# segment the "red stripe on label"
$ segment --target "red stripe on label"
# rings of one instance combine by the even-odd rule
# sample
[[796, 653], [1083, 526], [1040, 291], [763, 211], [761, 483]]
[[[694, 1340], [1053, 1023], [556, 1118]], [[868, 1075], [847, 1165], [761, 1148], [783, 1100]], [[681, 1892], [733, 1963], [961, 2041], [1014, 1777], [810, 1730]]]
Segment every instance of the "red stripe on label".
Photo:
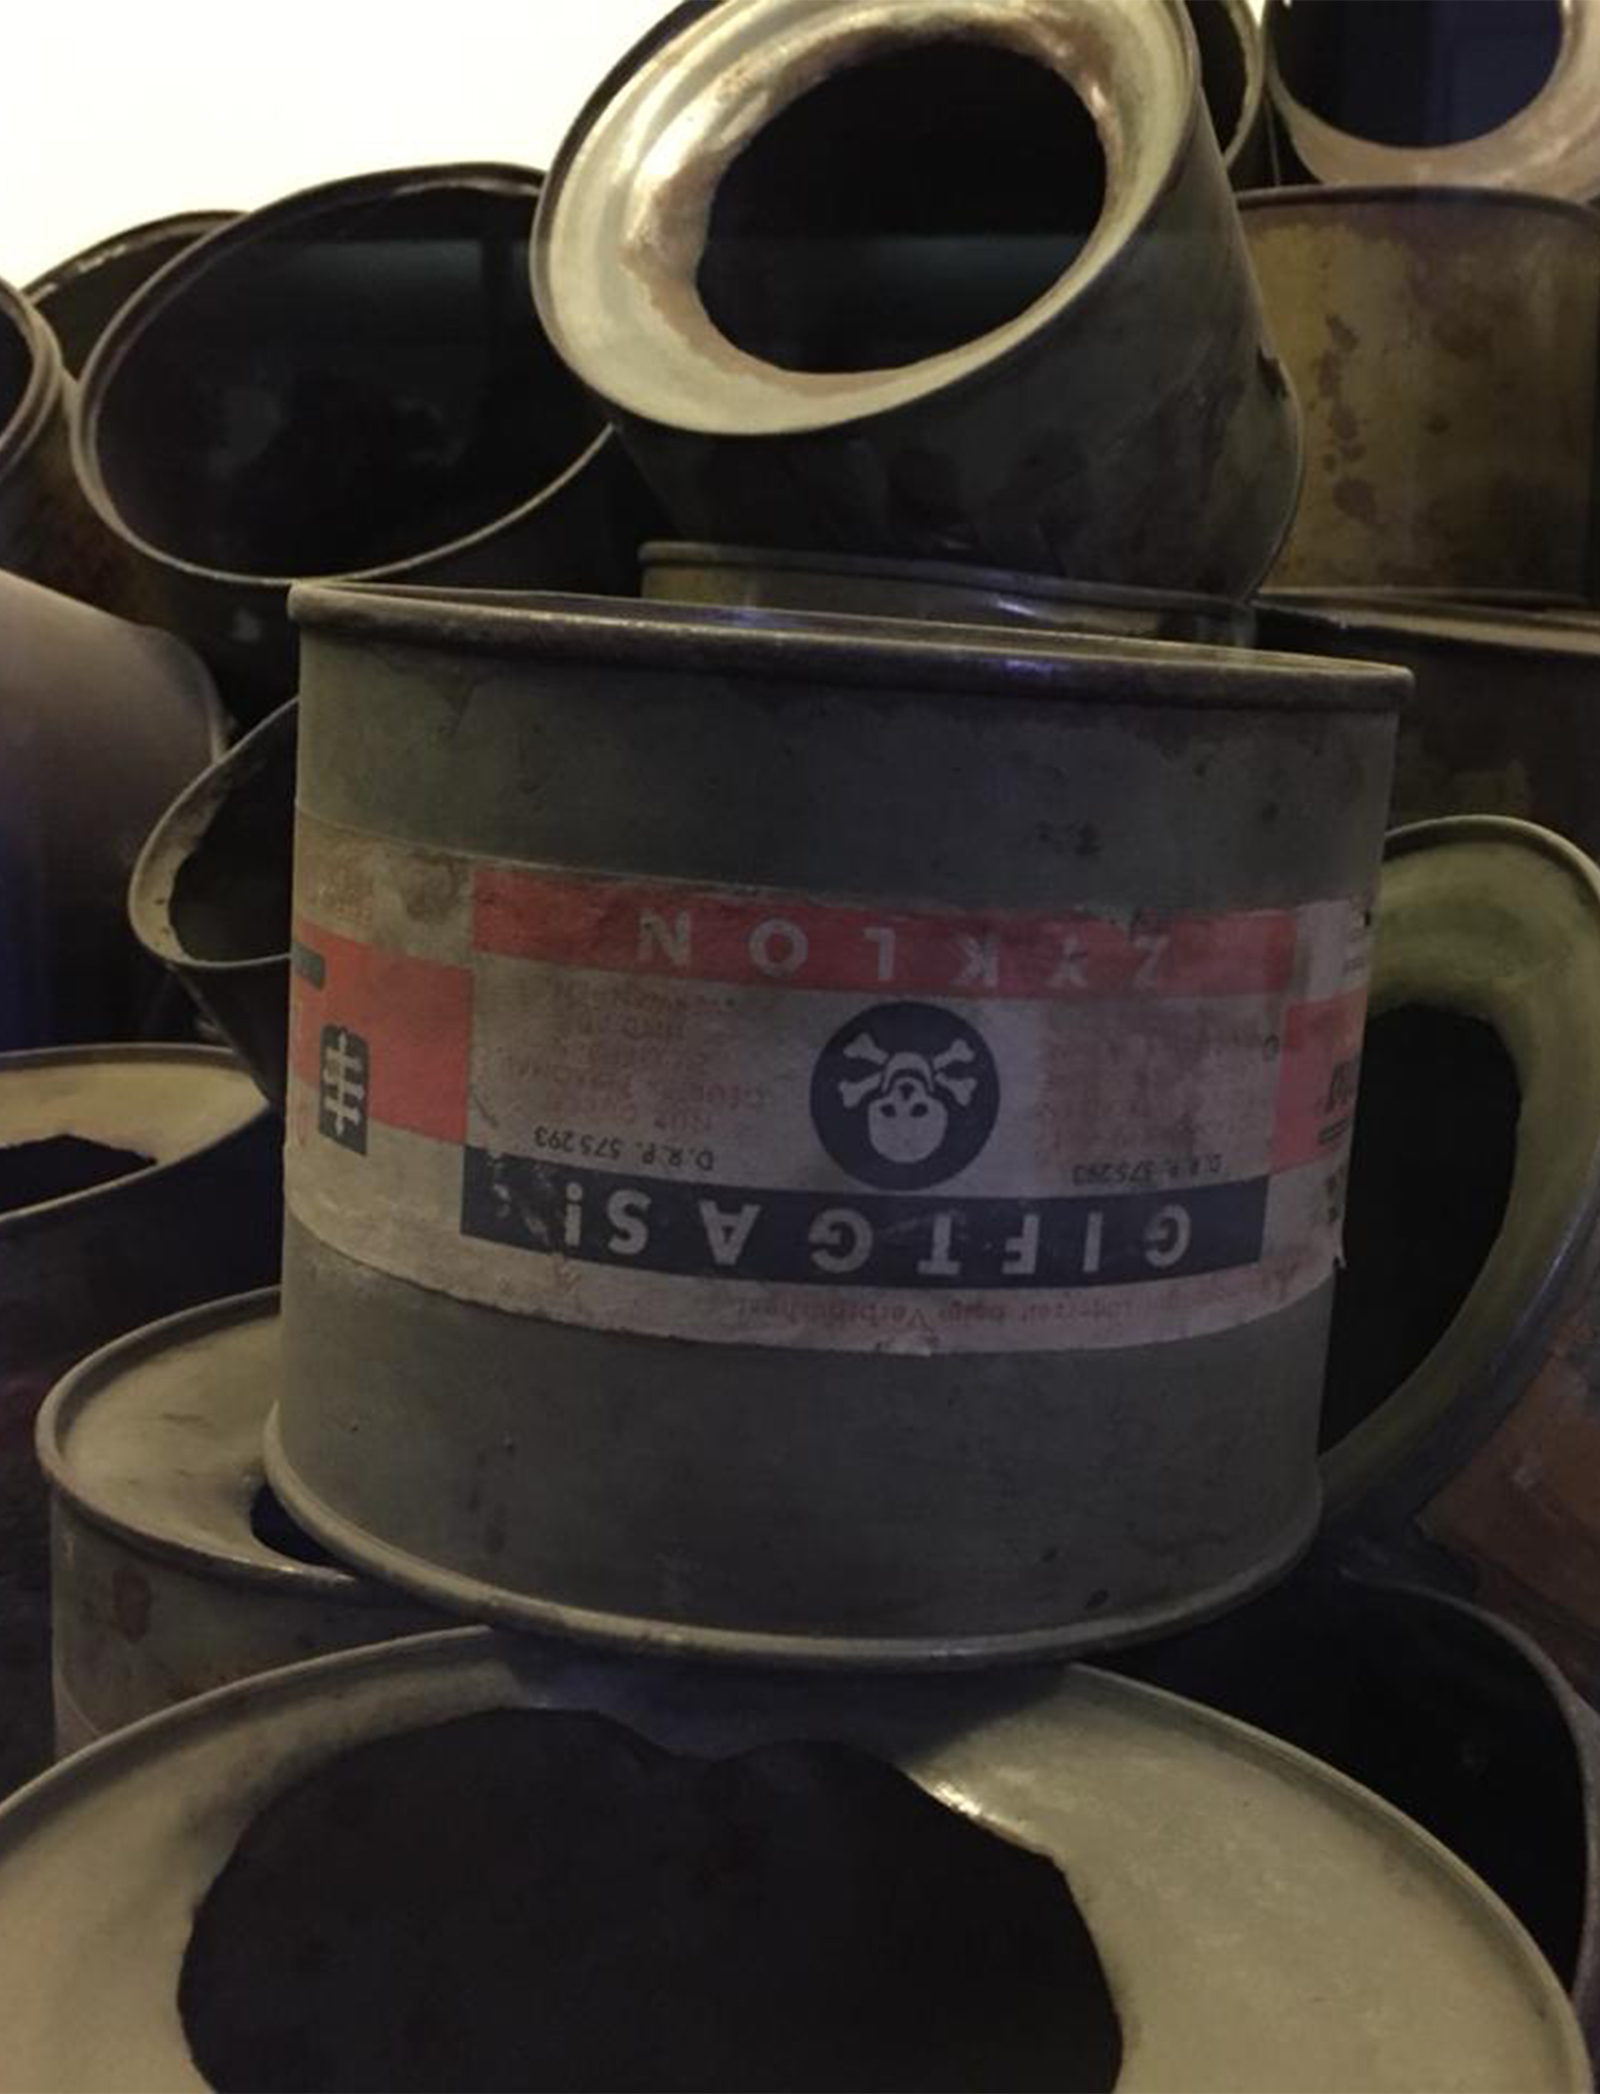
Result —
[[1132, 918], [1126, 925], [1084, 912], [984, 914], [882, 910], [591, 879], [553, 877], [505, 867], [480, 866], [475, 877], [474, 939], [479, 951], [551, 964], [648, 976], [851, 993], [1063, 1000], [1103, 996], [1201, 997], [1272, 993], [1288, 984], [1295, 949], [1295, 919], [1289, 911]]
[[389, 952], [334, 934], [306, 919], [296, 922], [294, 938], [322, 963], [320, 987], [298, 966], [291, 980], [290, 1065], [296, 1075], [315, 1091], [321, 1080], [323, 1027], [345, 1028], [368, 1044], [369, 1118], [455, 1144], [466, 1141], [473, 982], [469, 969]]
[[1342, 1155], [1354, 1115], [1367, 996], [1365, 986], [1326, 1001], [1295, 1005], [1288, 1011], [1285, 1029], [1273, 1161], [1274, 1172]]

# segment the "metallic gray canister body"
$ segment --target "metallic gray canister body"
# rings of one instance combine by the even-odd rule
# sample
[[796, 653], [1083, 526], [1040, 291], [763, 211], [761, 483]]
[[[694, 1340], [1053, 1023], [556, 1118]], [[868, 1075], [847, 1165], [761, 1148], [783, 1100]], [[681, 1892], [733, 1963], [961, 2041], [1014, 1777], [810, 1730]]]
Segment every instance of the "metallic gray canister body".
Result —
[[26, 294], [55, 334], [68, 372], [80, 373], [97, 340], [128, 298], [155, 273], [200, 238], [228, 222], [236, 213], [205, 211], [177, 214], [121, 231], [53, 266], [26, 287]]
[[1489, 190], [1300, 188], [1242, 197], [1242, 220], [1267, 313], [1305, 414], [1305, 480], [1293, 528], [1271, 574], [1274, 588], [1414, 588], [1569, 597], [1594, 590], [1596, 371], [1600, 366], [1600, 215], [1583, 204]]
[[69, 445], [70, 383], [53, 333], [25, 295], [0, 282], [0, 568], [118, 609], [136, 609], [123, 596], [123, 580], [114, 546], [82, 498], [74, 476]]
[[260, 1432], [281, 1385], [277, 1292], [272, 1289], [187, 1311], [113, 1343], [72, 1372], [52, 1393], [39, 1417], [37, 1451], [52, 1491], [52, 1659], [58, 1752], [65, 1753], [164, 1707], [251, 1674], [438, 1625], [425, 1611], [338, 1568], [307, 1543], [298, 1557], [270, 1544], [252, 1517], [264, 1486]]
[[293, 700], [261, 721], [180, 794], [151, 830], [132, 872], [126, 903], [132, 929], [147, 952], [173, 970], [200, 1008], [219, 1027], [272, 1103], [282, 1109], [286, 1075], [297, 704]]
[[[1204, 115], [1194, 37], [1178, 0], [1065, 0], [1001, 10], [977, 0], [862, 14], [854, 0], [695, 0], [658, 25], [598, 90], [556, 156], [533, 238], [535, 298], [555, 347], [601, 399], [680, 535], [751, 545], [971, 561], [1089, 581], [1245, 596], [1269, 568], [1292, 518], [1300, 471], [1299, 414], [1265, 321], [1214, 132]], [[701, 297], [719, 193], [742, 153], [801, 98], [865, 65], [943, 46], [999, 50], [1057, 75], [1092, 113], [1104, 167], [1104, 197], [1082, 246], [1041, 294], [998, 327], [985, 317], [967, 340], [895, 365], [864, 345], [861, 369], [790, 368], [732, 340]], [[943, 268], [977, 277], [984, 241]], [[783, 193], [805, 195], [803, 165]]]
[[[71, 1759], [0, 1811], [0, 2086], [9, 2094], [192, 2094], [203, 2088], [180, 2012], [180, 1970], [203, 1901], [243, 1837], [274, 1800], [345, 1752], [492, 1710], [519, 1710], [535, 1737], [539, 1713], [584, 1712], [689, 1763], [724, 1763], [799, 1739], [845, 1746], [896, 1769], [975, 1826], [1053, 1862], [1081, 1912], [1121, 2029], [1120, 2094], [1320, 2094], [1331, 2087], [1394, 2094], [1447, 2085], [1458, 2094], [1582, 2094], [1592, 2085], [1581, 2034], [1556, 1977], [1506, 1906], [1432, 1836], [1352, 1781], [1293, 1748], [1187, 1701], [1083, 1667], [973, 1682], [757, 1678], [606, 1659], [529, 1639], [466, 1630], [347, 1653], [238, 1684], [126, 1731]], [[83, 1942], [98, 1944], [95, 1985], [81, 1984]], [[616, 2012], [610, 1997], [562, 2002], [575, 2011]], [[371, 1838], [393, 1843], [406, 1828], [377, 1818]], [[560, 1874], [529, 1897], [559, 1897]]]
[[195, 655], [172, 635], [125, 623], [72, 598], [0, 572], [0, 1052], [159, 1035], [166, 1018], [183, 1018], [181, 997], [161, 1009], [169, 987], [129, 934], [125, 905], [128, 878], [146, 830], [165, 803], [222, 752], [226, 727], [210, 676]]
[[[626, 589], [654, 513], [614, 438], [544, 344], [522, 276], [520, 239], [532, 217], [541, 177], [526, 168], [465, 164], [376, 173], [316, 187], [235, 219], [178, 256], [125, 303], [89, 358], [72, 432], [73, 460], [86, 497], [124, 548], [156, 619], [191, 642], [212, 667], [232, 712], [248, 726], [293, 696], [294, 648], [285, 605], [291, 579], [331, 571], [489, 586]], [[448, 359], [480, 357], [470, 401]]]
[[642, 593], [648, 600], [808, 611], [832, 611], [953, 623], [1037, 626], [1049, 629], [1218, 644], [1249, 644], [1255, 633], [1251, 607], [1199, 595], [1076, 585], [1047, 576], [1013, 574], [947, 562], [899, 561], [660, 541], [641, 547]]
[[[345, 1559], [474, 1613], [634, 1641], [817, 1663], [979, 1661], [1136, 1635], [1241, 1597], [1300, 1551], [1317, 1518], [1313, 1445], [1329, 1286], [1201, 1338], [1026, 1351], [980, 1350], [981, 1303], [967, 1339], [894, 1340], [894, 1318], [920, 1309], [917, 1279], [865, 1298], [887, 1335], [796, 1342], [684, 1342], [483, 1305], [461, 1216], [467, 1101], [417, 1074], [460, 1010], [466, 971], [441, 929], [474, 893], [460, 855], [525, 868], [758, 893], [798, 905], [1031, 912], [1264, 911], [1371, 891], [1387, 801], [1399, 674], [1239, 652], [789, 614], [760, 619], [693, 608], [308, 589], [296, 594], [303, 648], [296, 937], [307, 951], [292, 1023], [284, 1397], [269, 1448], [269, 1474], [296, 1516]], [[445, 1218], [438, 1286], [395, 1277], [390, 1165], [429, 1172]], [[337, 867], [378, 838], [417, 847], [417, 865], [372, 894], [397, 956], [350, 951], [344, 907], [364, 889]], [[420, 979], [433, 1012], [410, 1031], [394, 1014]], [[470, 1054], [456, 1031], [456, 1088]], [[334, 854], [313, 877], [307, 846]]]

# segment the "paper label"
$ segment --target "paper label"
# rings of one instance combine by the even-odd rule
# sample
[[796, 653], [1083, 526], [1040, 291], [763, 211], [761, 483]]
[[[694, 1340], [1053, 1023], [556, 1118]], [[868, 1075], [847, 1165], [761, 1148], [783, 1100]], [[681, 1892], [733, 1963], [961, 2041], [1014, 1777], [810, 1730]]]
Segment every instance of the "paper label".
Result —
[[1364, 897], [1227, 913], [959, 910], [592, 875], [458, 856], [355, 834], [300, 817], [288, 1161], [289, 1204], [310, 1230], [351, 1257], [408, 1280], [497, 1308], [614, 1330], [729, 1342], [904, 1352], [1051, 1350], [1157, 1342], [1227, 1328], [1271, 1313], [1324, 1281], [1336, 1256], [1369, 962], [1371, 911]]

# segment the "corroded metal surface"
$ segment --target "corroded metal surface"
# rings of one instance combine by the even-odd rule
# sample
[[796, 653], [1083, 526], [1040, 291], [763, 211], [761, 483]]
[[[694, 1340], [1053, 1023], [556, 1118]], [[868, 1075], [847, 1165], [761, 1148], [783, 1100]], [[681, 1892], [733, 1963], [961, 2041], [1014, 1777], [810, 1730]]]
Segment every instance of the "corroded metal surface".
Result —
[[26, 287], [26, 294], [49, 325], [60, 346], [67, 371], [79, 374], [99, 337], [130, 296], [151, 276], [200, 238], [231, 220], [232, 212], [193, 212], [170, 216], [114, 234], [54, 266]]
[[1070, 584], [1048, 576], [1014, 574], [949, 562], [901, 561], [657, 541], [640, 548], [643, 596], [660, 601], [856, 613], [942, 622], [1034, 626], [1050, 629], [1219, 644], [1247, 644], [1254, 636], [1254, 614], [1248, 606], [1201, 595]]
[[270, 1503], [261, 1463], [261, 1430], [281, 1385], [276, 1289], [192, 1309], [114, 1342], [75, 1369], [51, 1394], [38, 1418], [38, 1456], [52, 1491], [52, 1658], [58, 1751], [68, 1752], [114, 1729], [214, 1687], [303, 1659], [438, 1626], [424, 1611], [338, 1567]]
[[[1332, 1066], [1358, 1037], [1367, 896], [1377, 866], [1401, 676], [1238, 650], [853, 618], [418, 591], [298, 591], [303, 653], [289, 1138], [292, 1213], [284, 1294], [289, 1377], [268, 1468], [291, 1510], [339, 1554], [456, 1607], [597, 1636], [810, 1663], [972, 1663], [1107, 1641], [1227, 1603], [1282, 1569], [1314, 1524], [1313, 1412], [1331, 1285], [1330, 1186], [1348, 1116]], [[1183, 1029], [1219, 979], [1241, 982], [1241, 1018], [1201, 1052]]]
[[[1466, 137], [1433, 139], [1426, 121], [1415, 138], [1363, 137], [1318, 115], [1286, 82], [1282, 44], [1294, 11], [1291, 0], [1268, 0], [1265, 21], [1269, 95], [1286, 137], [1287, 151], [1312, 178], [1330, 184], [1484, 185], [1579, 200], [1600, 198], [1600, 11], [1591, 0], [1555, 0], [1543, 6], [1524, 0], [1521, 9], [1535, 31], [1554, 17], [1558, 33], [1550, 70], [1521, 103]], [[1422, 16], [1423, 9], [1365, 0], [1369, 37], [1357, 63], [1405, 70], [1420, 88], [1443, 83], [1415, 78], [1432, 70], [1411, 43], [1408, 29], [1386, 56], [1369, 33], [1372, 27], [1393, 36], [1404, 15]], [[1506, 68], [1505, 12], [1501, 9], [1501, 42], [1489, 41], [1480, 56], [1486, 71]], [[1471, 0], [1456, 12], [1470, 18], [1483, 0]]]
[[525, 249], [540, 177], [517, 168], [464, 165], [375, 174], [311, 189], [239, 218], [181, 255], [125, 304], [89, 359], [73, 431], [74, 463], [89, 501], [126, 547], [162, 623], [185, 636], [209, 662], [235, 716], [248, 725], [292, 696], [294, 651], [285, 608], [289, 580], [300, 575], [364, 573], [498, 585], [626, 589], [653, 512], [613, 438], [544, 342], [526, 287]]
[[[179, 1971], [196, 1909], [246, 1827], [298, 1776], [357, 1746], [490, 1709], [590, 1712], [674, 1755], [718, 1762], [798, 1738], [839, 1742], [886, 1762], [976, 1825], [1055, 1861], [1088, 1923], [1122, 2029], [1121, 2094], [1183, 2086], [1191, 2094], [1309, 2094], [1335, 2086], [1407, 2094], [1424, 2085], [1488, 2094], [1514, 2087], [1573, 2094], [1591, 2085], [1581, 2036], [1554, 1976], [1506, 1908], [1430, 1836], [1355, 1784], [1293, 1749], [1175, 1698], [1083, 1668], [962, 1683], [751, 1678], [608, 1660], [476, 1630], [338, 1656], [225, 1689], [79, 1754], [0, 1813], [0, 2085], [34, 2094], [167, 2094], [202, 2086], [179, 2015]], [[81, 1986], [82, 1942], [99, 1947], [94, 1987]], [[383, 1819], [373, 1834], [392, 1845], [397, 1829]]]
[[1179, 0], [1057, 0], [996, 10], [981, 0], [949, 0], [932, 14], [862, 10], [850, 0], [759, 0], [739, 9], [705, 1], [672, 14], [610, 74], [557, 155], [534, 233], [534, 288], [551, 340], [606, 406], [683, 536], [874, 555], [959, 558], [1084, 580], [1244, 595], [1268, 568], [1291, 518], [1300, 466], [1297, 410], [1258, 300], [1213, 130], [1201, 117], [1196, 49]]
[[146, 951], [170, 968], [233, 1046], [270, 1101], [281, 1110], [285, 1094], [297, 705], [292, 701], [262, 721], [180, 794], [148, 836], [132, 874], [127, 897], [128, 920]]
[[1580, 204], [1489, 191], [1294, 189], [1241, 198], [1243, 223], [1266, 308], [1306, 417], [1306, 477], [1293, 528], [1271, 575], [1274, 588], [1414, 588], [1565, 596], [1589, 594], [1594, 584], [1596, 370], [1600, 365], [1600, 215]]
[[165, 1026], [181, 1028], [182, 1008], [162, 1011], [163, 978], [130, 936], [125, 909], [128, 876], [146, 829], [167, 800], [222, 751], [224, 725], [210, 677], [190, 650], [167, 634], [132, 626], [65, 596], [0, 572], [0, 1051], [158, 1036]]
[[276, 1277], [282, 1219], [277, 1129], [244, 1072], [219, 1051], [174, 1046], [83, 1049], [0, 1056], [0, 1691], [0, 1786], [12, 1787], [49, 1757], [49, 1694], [46, 1491], [32, 1451], [35, 1414], [47, 1391], [72, 1364], [102, 1343], [188, 1304], [264, 1284]]
[[[1592, 1305], [1600, 1269], [1600, 1087], [1591, 1047], [1600, 1018], [1600, 871], [1570, 844], [1529, 825], [1483, 817], [1425, 823], [1394, 835], [1382, 891], [1363, 1084], [1363, 1111], [1384, 1110], [1369, 1132], [1358, 1116], [1344, 1276], [1334, 1322], [1328, 1446], [1323, 1459], [1330, 1545], [1491, 1603], [1540, 1642], [1586, 1694], [1600, 1692], [1600, 1611], [1589, 1569], [1600, 1550], [1600, 1454], [1593, 1400], [1600, 1378]], [[1433, 1028], [1407, 1056], [1396, 1024], [1416, 1025], [1419, 1012]]]

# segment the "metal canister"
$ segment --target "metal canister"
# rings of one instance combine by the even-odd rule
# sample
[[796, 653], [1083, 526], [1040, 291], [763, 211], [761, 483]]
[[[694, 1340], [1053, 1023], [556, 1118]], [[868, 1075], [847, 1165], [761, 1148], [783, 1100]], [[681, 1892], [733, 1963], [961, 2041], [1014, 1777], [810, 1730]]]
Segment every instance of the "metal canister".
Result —
[[531, 305], [524, 258], [540, 176], [502, 166], [448, 166], [369, 175], [308, 190], [236, 219], [175, 259], [122, 307], [87, 363], [73, 436], [75, 466], [90, 501], [128, 548], [164, 624], [183, 634], [211, 664], [233, 712], [248, 725], [293, 695], [294, 655], [285, 607], [290, 577], [352, 573], [530, 587], [632, 588], [636, 548], [654, 514], [612, 435], [546, 343]]
[[1294, 526], [1271, 575], [1275, 587], [1406, 588], [1583, 595], [1594, 589], [1596, 371], [1600, 366], [1600, 212], [1555, 198], [1493, 191], [1403, 188], [1266, 190], [1241, 198], [1242, 220], [1264, 302], [1306, 418], [1306, 475]]
[[228, 222], [236, 213], [203, 211], [172, 215], [119, 232], [56, 264], [26, 287], [26, 295], [54, 332], [68, 373], [79, 374], [99, 337], [134, 291], [195, 241]]
[[0, 1682], [0, 1789], [9, 1788], [49, 1759], [48, 1500], [32, 1447], [36, 1410], [51, 1386], [75, 1362], [112, 1338], [195, 1302], [263, 1285], [276, 1278], [281, 1218], [275, 1126], [248, 1076], [226, 1055], [208, 1048], [133, 1046], [0, 1055]]
[[0, 282], [0, 568], [52, 585], [102, 596], [105, 577], [96, 558], [97, 547], [74, 482], [68, 445], [67, 380], [55, 338], [29, 300], [8, 285]]
[[89, 605], [0, 572], [0, 1051], [151, 1036], [172, 1014], [162, 1012], [163, 979], [129, 934], [125, 909], [128, 877], [143, 836], [163, 804], [223, 749], [224, 724], [210, 676], [193, 652], [169, 635], [121, 622]]
[[1594, 1306], [1600, 1263], [1600, 1081], [1591, 1046], [1600, 1022], [1600, 872], [1579, 850], [1548, 832], [1510, 820], [1462, 817], [1404, 828], [1391, 838], [1383, 885], [1341, 1280], [1336, 1304], [1324, 1426], [1329, 1545], [1492, 1605], [1537, 1638], [1587, 1694], [1600, 1689], [1600, 1609], [1586, 1567], [1600, 1543], [1600, 1458], [1593, 1399], [1600, 1377]]
[[1391, 819], [1400, 826], [1448, 814], [1493, 813], [1525, 819], [1565, 836], [1593, 856], [1600, 856], [1600, 617], [1491, 608], [1381, 605], [1320, 605], [1315, 610], [1259, 605], [1259, 632], [1264, 645], [1355, 659], [1391, 661], [1411, 671], [1416, 684], [1400, 723]]
[[1423, 8], [1374, 0], [1267, 0], [1265, 15], [1269, 97], [1284, 135], [1284, 157], [1318, 181], [1333, 184], [1489, 185], [1581, 200], [1600, 197], [1600, 12], [1591, 0], [1472, 0], [1472, 4]]
[[[238, 1846], [269, 1811], [364, 1747], [409, 1775], [420, 1812], [435, 1800], [428, 1773], [452, 1728], [500, 1711], [497, 1744], [483, 1747], [486, 1781], [513, 1781], [512, 1756], [536, 1751], [547, 1782], [583, 1785], [584, 1807], [559, 1815], [514, 1911], [570, 1933], [603, 1971], [615, 1950], [573, 1911], [593, 1912], [594, 1812], [622, 1810], [660, 1828], [665, 1859], [622, 1861], [608, 1881], [630, 1914], [675, 1882], [674, 1799], [689, 1797], [707, 1860], [692, 1897], [716, 1909], [723, 1878], [769, 1882], [787, 1856], [781, 1837], [753, 1850], [741, 1798], [764, 1797], [781, 1834], [808, 1804], [844, 1877], [860, 1847], [839, 1762], [951, 1809], [968, 1829], [1045, 1858], [1058, 1870], [1061, 1922], [1081, 1943], [1082, 1978], [1071, 1997], [1069, 2085], [1130, 2093], [1181, 2086], [1193, 2094], [1275, 2094], [1351, 2086], [1376, 2094], [1447, 2085], [1461, 2094], [1579, 2094], [1591, 2084], [1581, 2035], [1556, 1978], [1505, 1906], [1432, 1837], [1365, 1790], [1300, 1752], [1176, 1697], [1084, 1668], [967, 1683], [759, 1678], [617, 1662], [468, 1629], [351, 1652], [236, 1684], [123, 1732], [76, 1756], [0, 1811], [0, 2087], [36, 2094], [161, 2094], [205, 2087], [179, 2001], [187, 1962], [213, 1921], [210, 1894]], [[394, 1819], [358, 1809], [329, 1824], [320, 1918], [362, 1892], [364, 1839], [395, 1849]], [[703, 1919], [674, 1934], [675, 1982], [714, 1997], [728, 1962]], [[497, 1976], [480, 1961], [465, 1999], [431, 1976], [427, 2029], [476, 2029]], [[577, 2030], [615, 2015], [616, 1994], [590, 1979], [560, 1997]], [[360, 1931], [392, 1929], [409, 1978], [426, 1926], [407, 1936], [369, 1892]], [[300, 2057], [324, 2058], [331, 2031], [313, 2020], [301, 1994], [291, 2038]], [[247, 2032], [267, 1979], [264, 1959], [240, 1974], [235, 2029]], [[336, 2084], [389, 2084], [347, 2041]], [[662, 2079], [704, 2086], [679, 2046], [659, 2046]], [[249, 1954], [235, 1923], [206, 1939], [212, 1956]], [[656, 1986], [630, 1996], [652, 2028], [669, 2019]], [[521, 1981], [520, 2008], [544, 2028], [548, 2004]], [[640, 1766], [673, 1770], [641, 1805]], [[81, 1986], [82, 1943], [96, 1944], [96, 1984]], [[228, 2018], [211, 2013], [207, 2035], [228, 2040]], [[811, 1877], [828, 1896], [827, 1861]]]
[[36, 1449], [52, 1493], [52, 1661], [57, 1751], [64, 1753], [194, 1694], [302, 1659], [439, 1626], [425, 1611], [343, 1570], [288, 1520], [266, 1485], [260, 1457], [262, 1427], [281, 1386], [277, 1291], [271, 1289], [186, 1311], [114, 1342], [77, 1367], [52, 1392], [39, 1416]]
[[1272, 180], [1272, 157], [1265, 88], [1265, 47], [1259, 19], [1249, 0], [1184, 0], [1196, 41], [1203, 93], [1232, 184], [1237, 190], [1264, 185]]
[[269, 1474], [294, 1514], [343, 1558], [458, 1609], [600, 1637], [804, 1663], [974, 1663], [1132, 1636], [1243, 1596], [1293, 1559], [1316, 1524], [1315, 1415], [1337, 1230], [1334, 1194], [1364, 1002], [1368, 907], [1386, 807], [1401, 672], [1152, 642], [595, 600], [305, 589], [289, 1103], [284, 1397], [269, 1435]]
[[1037, 626], [1060, 630], [1221, 644], [1249, 644], [1255, 633], [1251, 607], [1204, 595], [1074, 584], [1049, 576], [1015, 574], [952, 562], [895, 560], [657, 541], [640, 549], [644, 597], [669, 602], [854, 613], [951, 623]]
[[298, 707], [292, 700], [262, 721], [181, 792], [149, 833], [127, 889], [127, 917], [146, 952], [169, 967], [233, 1046], [270, 1101], [282, 1109], [286, 1079], [293, 831]]
[[1250, 1608], [1124, 1655], [1117, 1669], [1227, 1712], [1328, 1762], [1427, 1828], [1507, 1901], [1567, 1986], [1593, 2054], [1600, 2050], [1600, 1718], [1531, 1637], [1482, 1608], [1436, 1589], [1341, 1573], [1314, 1555], [1309, 1565]]
[[882, 556], [967, 559], [1088, 581], [1246, 595], [1270, 565], [1292, 517], [1300, 469], [1298, 412], [1262, 312], [1213, 128], [1204, 118], [1195, 41], [1180, 0], [1070, 0], [1001, 10], [982, 0], [879, 9], [864, 23], [857, 0], [700, 0], [677, 9], [615, 68], [562, 145], [541, 203], [534, 240], [534, 293], [553, 343], [605, 405], [680, 533], [695, 538]]

